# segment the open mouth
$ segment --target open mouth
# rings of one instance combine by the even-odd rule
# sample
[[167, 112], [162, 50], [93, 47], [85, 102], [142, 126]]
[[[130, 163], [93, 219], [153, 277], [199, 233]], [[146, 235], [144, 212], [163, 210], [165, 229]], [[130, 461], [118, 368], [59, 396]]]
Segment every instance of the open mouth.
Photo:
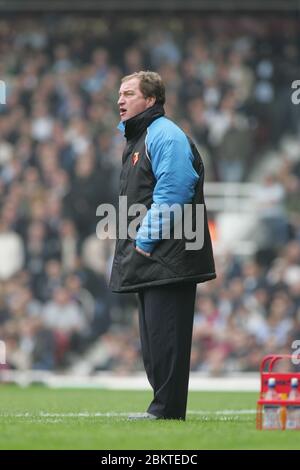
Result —
[[124, 108], [120, 108], [120, 115], [121, 117], [125, 115], [127, 110]]

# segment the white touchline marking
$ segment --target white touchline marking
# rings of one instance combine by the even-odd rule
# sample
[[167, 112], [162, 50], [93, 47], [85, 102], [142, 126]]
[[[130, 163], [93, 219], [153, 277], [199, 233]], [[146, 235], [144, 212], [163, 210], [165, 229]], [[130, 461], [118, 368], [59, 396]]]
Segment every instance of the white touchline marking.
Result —
[[202, 410], [190, 410], [186, 413], [190, 414], [207, 415], [245, 415], [256, 414], [256, 410], [254, 409], [228, 410], [229, 409], [225, 410], [208, 411]]
[[[80, 412], [76, 413], [74, 412], [62, 413], [56, 412], [52, 413], [46, 412], [41, 411], [36, 413], [29, 412], [5, 413], [0, 413], [0, 417], [28, 418], [32, 419], [33, 418], [86, 418], [109, 417], [127, 417], [132, 414], [138, 415], [139, 413], [133, 412]], [[227, 410], [218, 410], [214, 411], [204, 410], [191, 410], [187, 411], [187, 415], [214, 416], [228, 416], [249, 415], [256, 414], [256, 409]], [[145, 413], [140, 413], [142, 415]]]

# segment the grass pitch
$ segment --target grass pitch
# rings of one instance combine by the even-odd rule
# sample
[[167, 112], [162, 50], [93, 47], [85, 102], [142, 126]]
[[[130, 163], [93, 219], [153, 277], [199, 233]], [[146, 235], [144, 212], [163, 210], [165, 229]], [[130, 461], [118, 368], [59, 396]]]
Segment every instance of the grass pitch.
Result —
[[49, 389], [37, 386], [26, 388], [4, 385], [0, 385], [0, 449], [119, 449], [173, 450], [178, 449], [300, 449], [300, 431], [256, 431], [255, 426], [255, 413], [257, 393], [201, 392], [190, 392], [189, 396], [187, 421], [183, 422], [179, 421], [128, 421], [127, 416], [130, 412], [144, 412], [151, 399], [151, 392], [142, 392], [81, 389]]

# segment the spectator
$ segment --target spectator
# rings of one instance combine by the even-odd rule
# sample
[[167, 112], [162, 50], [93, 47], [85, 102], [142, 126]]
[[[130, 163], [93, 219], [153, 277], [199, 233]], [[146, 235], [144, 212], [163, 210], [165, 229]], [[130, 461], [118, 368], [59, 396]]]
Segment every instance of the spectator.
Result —
[[0, 279], [4, 280], [8, 279], [21, 269], [23, 267], [24, 259], [24, 246], [21, 237], [16, 233], [10, 230], [2, 218], [0, 221], [0, 257], [1, 261], [0, 266]]
[[[266, 147], [277, 146], [286, 133], [296, 135], [299, 130], [299, 106], [294, 106], [290, 100], [292, 80], [300, 76], [298, 19], [288, 18], [283, 22], [274, 22], [272, 18], [221, 18], [217, 15], [198, 18], [185, 14], [179, 19], [171, 14], [169, 18], [155, 18], [156, 28], [144, 37], [147, 21], [143, 18], [98, 18], [69, 16], [67, 22], [64, 15], [44, 18], [5, 17], [6, 29], [1, 32], [1, 53], [0, 75], [7, 85], [7, 104], [0, 107], [0, 183], [1, 205], [0, 230], [0, 335], [7, 345], [9, 367], [25, 369], [30, 367], [50, 370], [70, 364], [71, 356], [78, 348], [91, 359], [90, 371], [112, 368], [120, 373], [140, 368], [133, 297], [110, 296], [106, 281], [110, 268], [112, 243], [96, 239], [96, 208], [103, 202], [116, 203], [123, 139], [113, 129], [119, 120], [115, 104], [120, 77], [138, 69], [155, 67], [167, 84], [168, 116], [179, 120], [185, 130], [198, 142], [210, 181], [246, 181], [249, 168], [256, 170], [257, 158]], [[265, 176], [257, 196], [260, 223], [256, 232], [257, 252], [250, 256], [238, 256], [231, 252], [218, 254], [218, 279], [199, 290], [192, 356], [192, 369], [221, 373], [236, 370], [256, 370], [263, 354], [288, 349], [299, 328], [300, 288], [299, 276], [300, 224], [299, 203], [300, 161], [297, 141], [291, 159], [284, 153], [280, 153], [278, 168]], [[93, 305], [94, 315], [84, 315], [88, 304]], [[45, 310], [52, 320], [43, 325]], [[60, 321], [67, 324], [56, 331]], [[103, 353], [103, 361], [96, 356]]]

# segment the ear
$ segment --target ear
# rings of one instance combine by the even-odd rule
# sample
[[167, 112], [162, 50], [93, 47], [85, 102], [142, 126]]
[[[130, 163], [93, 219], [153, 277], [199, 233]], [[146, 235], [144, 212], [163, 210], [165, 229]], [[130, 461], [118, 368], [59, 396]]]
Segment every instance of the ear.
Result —
[[147, 108], [151, 107], [155, 104], [156, 100], [156, 98], [154, 97], [149, 97], [146, 99], [147, 103]]

